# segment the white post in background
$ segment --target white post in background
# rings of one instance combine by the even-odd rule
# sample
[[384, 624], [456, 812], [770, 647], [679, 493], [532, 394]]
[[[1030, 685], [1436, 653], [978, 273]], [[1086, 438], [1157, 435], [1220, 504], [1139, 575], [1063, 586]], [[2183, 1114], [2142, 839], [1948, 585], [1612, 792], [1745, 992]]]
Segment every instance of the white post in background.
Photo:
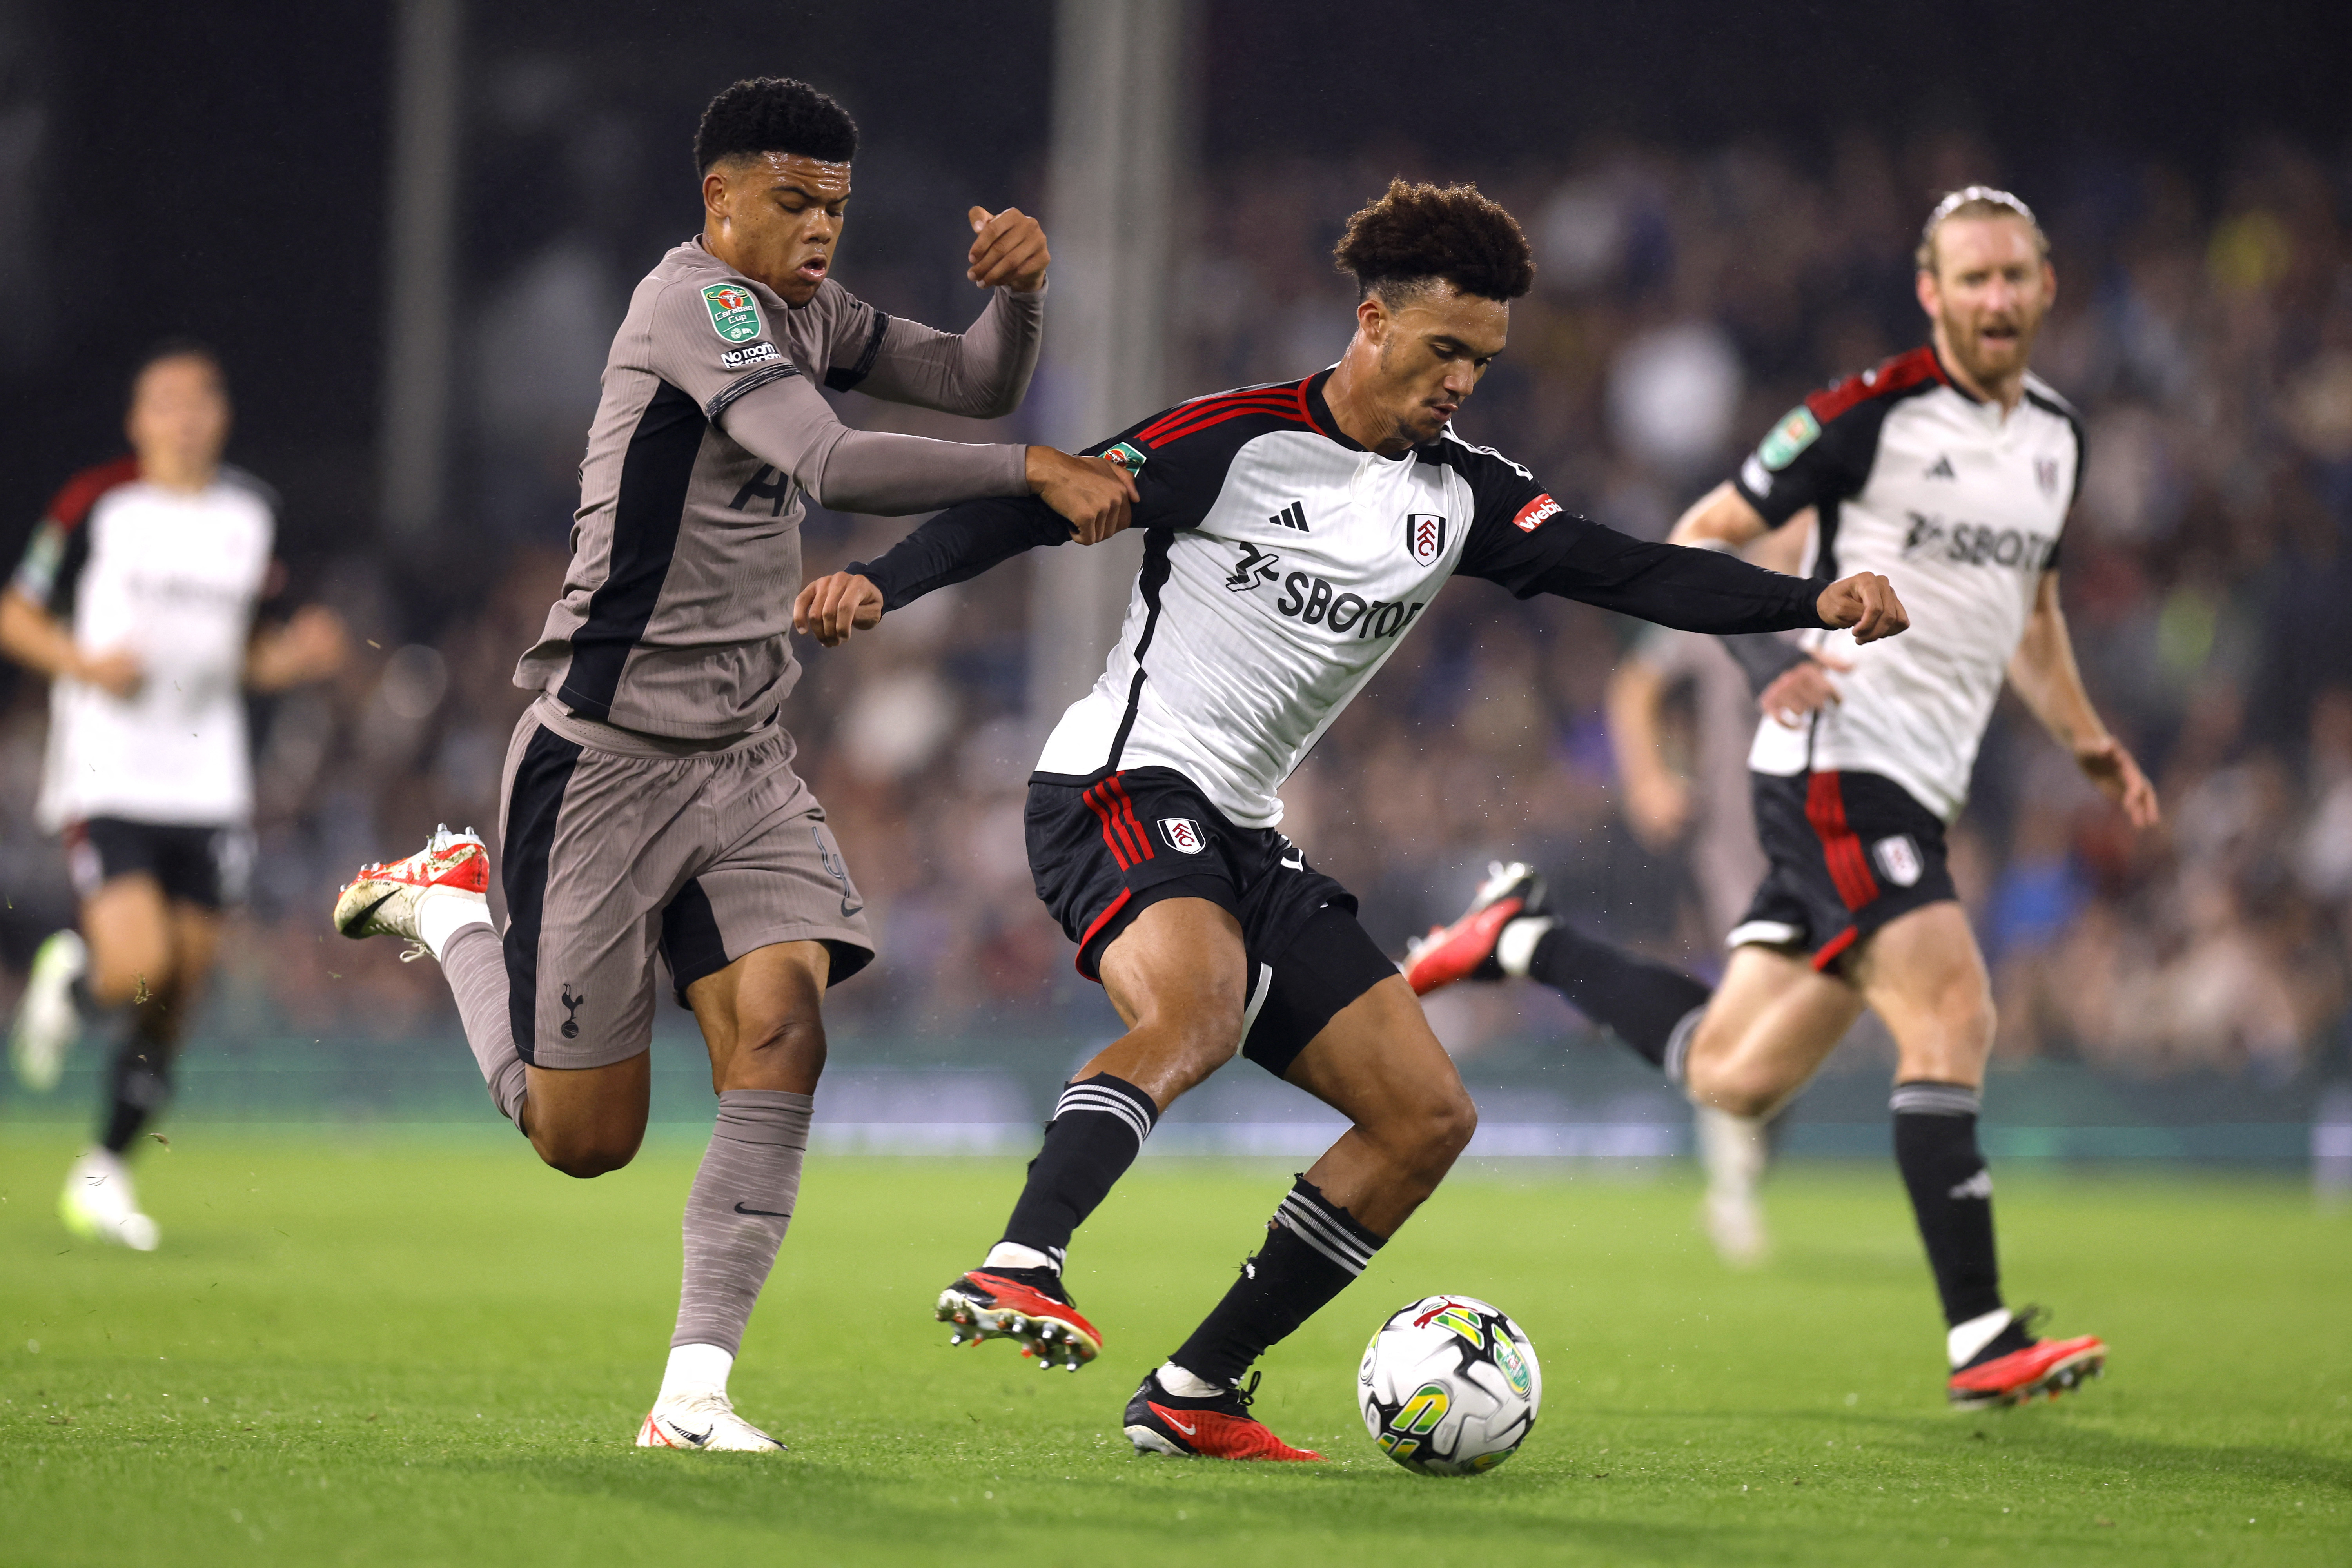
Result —
[[451, 387], [457, 167], [460, 104], [461, 0], [397, 0], [394, 19], [394, 75], [383, 384], [379, 453], [379, 501], [386, 542], [424, 542], [440, 523], [446, 469]]
[[[1175, 214], [1189, 168], [1189, 0], [1061, 0], [1057, 8], [1054, 120], [1045, 225], [1054, 255], [1044, 353], [1055, 397], [1045, 440], [1068, 451], [1101, 439], [1172, 400], [1168, 352]], [[1032, 721], [1047, 726], [1092, 684], [1117, 634], [1139, 558], [1139, 536], [1130, 533], [1088, 550], [1069, 546], [1036, 552], [1031, 612], [1029, 702]]]

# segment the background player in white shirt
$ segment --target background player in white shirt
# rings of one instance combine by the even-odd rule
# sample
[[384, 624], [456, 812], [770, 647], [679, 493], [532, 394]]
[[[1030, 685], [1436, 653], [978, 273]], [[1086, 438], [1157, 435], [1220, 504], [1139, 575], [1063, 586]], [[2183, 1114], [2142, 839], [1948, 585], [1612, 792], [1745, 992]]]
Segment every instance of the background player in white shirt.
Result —
[[59, 1212], [76, 1233], [149, 1250], [158, 1240], [155, 1224], [139, 1210], [122, 1160], [168, 1094], [171, 1062], [212, 963], [223, 908], [241, 899], [250, 852], [251, 784], [244, 697], [331, 675], [344, 658], [344, 628], [332, 612], [313, 605], [280, 626], [257, 630], [253, 617], [274, 576], [274, 502], [265, 486], [221, 462], [232, 416], [221, 366], [206, 348], [177, 342], [157, 349], [133, 374], [125, 428], [133, 455], [77, 476], [53, 502], [0, 603], [0, 652], [52, 679], [51, 724], [38, 817], [64, 837], [80, 907], [79, 930], [55, 932], [38, 951], [10, 1040], [18, 1076], [37, 1091], [51, 1088], [83, 1023], [129, 1013], [110, 1076], [100, 1138], [69, 1172]]
[[1714, 1125], [1717, 1173], [1753, 1181], [1762, 1163], [1761, 1121], [1801, 1089], [1866, 1006], [1878, 1012], [1897, 1043], [1894, 1145], [1947, 1314], [1950, 1402], [1966, 1407], [2059, 1392], [2103, 1365], [2106, 1348], [2094, 1337], [2037, 1342], [2000, 1298], [1987, 1172], [1975, 1131], [1995, 1022], [1988, 973], [1945, 864], [1944, 828], [1963, 805], [1970, 770], [2002, 678], [2137, 827], [2157, 822], [2157, 795], [2128, 752], [2103, 725], [2081, 682], [2059, 600], [2058, 539], [2081, 476], [2081, 430], [2071, 408], [2027, 369], [2031, 348], [2056, 291], [2046, 238], [2025, 204], [2005, 192], [1972, 186], [1945, 197], [1927, 222], [1916, 258], [1917, 300], [1932, 323], [1931, 343], [1810, 398], [1778, 425], [1738, 473], [1684, 515], [1673, 540], [1734, 550], [1808, 511], [1815, 514], [1814, 560], [1885, 572], [1918, 619], [1910, 636], [1865, 649], [1833, 633], [1817, 640], [1840, 669], [1792, 654], [1765, 690], [1750, 763], [1759, 835], [1771, 864], [1712, 999], [1697, 983], [1567, 931], [1534, 908], [1525, 879], [1489, 884], [1464, 920], [1416, 951], [1410, 973], [1423, 992], [1458, 978], [1574, 975], [1562, 988], [1683, 1081]]

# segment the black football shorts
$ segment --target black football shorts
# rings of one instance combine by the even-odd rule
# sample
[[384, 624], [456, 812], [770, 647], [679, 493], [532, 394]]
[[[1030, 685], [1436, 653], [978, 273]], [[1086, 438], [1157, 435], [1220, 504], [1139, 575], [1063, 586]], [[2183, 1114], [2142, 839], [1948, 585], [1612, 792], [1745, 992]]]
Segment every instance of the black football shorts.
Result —
[[1832, 973], [1852, 946], [1906, 912], [1957, 897], [1948, 866], [1944, 823], [1901, 785], [1881, 775], [1854, 772], [1825, 772], [1790, 775], [1751, 773], [1755, 820], [1769, 868], [1745, 916], [1727, 939], [1730, 947], [1755, 944], [1797, 948], [1809, 952], [1815, 969]]
[[215, 911], [243, 901], [254, 858], [253, 835], [245, 826], [149, 823], [100, 816], [68, 826], [65, 835], [69, 873], [79, 897], [92, 898], [109, 881], [134, 873], [153, 877], [167, 900]]
[[1100, 954], [1146, 907], [1169, 897], [1202, 897], [1229, 910], [1241, 925], [1250, 974], [1242, 1054], [1280, 1077], [1333, 1016], [1398, 969], [1356, 922], [1357, 900], [1341, 884], [1307, 866], [1298, 849], [1276, 830], [1239, 827], [1219, 812], [1187, 777], [1173, 769], [1153, 766], [1113, 772], [1083, 784], [1032, 778], [1025, 814], [1027, 850], [1038, 896], [1077, 947], [1078, 973], [1097, 982]]

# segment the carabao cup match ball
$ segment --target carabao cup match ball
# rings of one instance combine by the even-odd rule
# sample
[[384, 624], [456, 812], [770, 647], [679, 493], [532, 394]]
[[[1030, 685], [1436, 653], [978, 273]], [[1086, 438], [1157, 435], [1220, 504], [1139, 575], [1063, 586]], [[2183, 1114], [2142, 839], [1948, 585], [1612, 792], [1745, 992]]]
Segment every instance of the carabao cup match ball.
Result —
[[1541, 1374], [1536, 1352], [1524, 1332], [1500, 1309], [1464, 1296], [1430, 1296], [1394, 1313], [1371, 1338], [1359, 1371], [1360, 1405], [1369, 1432], [1381, 1448], [1406, 1468], [1428, 1475], [1469, 1475], [1491, 1469], [1511, 1457], [1531, 1430], [1541, 1405]]

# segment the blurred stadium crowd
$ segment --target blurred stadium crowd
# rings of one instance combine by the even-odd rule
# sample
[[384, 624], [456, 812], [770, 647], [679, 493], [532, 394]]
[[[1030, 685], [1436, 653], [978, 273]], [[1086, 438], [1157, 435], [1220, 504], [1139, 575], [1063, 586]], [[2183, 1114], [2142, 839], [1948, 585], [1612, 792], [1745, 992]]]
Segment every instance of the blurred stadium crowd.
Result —
[[[2066, 603], [2092, 692], [2165, 792], [2166, 826], [2137, 839], [2012, 703], [1989, 734], [1953, 862], [1997, 974], [2004, 1054], [2073, 1056], [2140, 1074], [2205, 1068], [2280, 1082], [2340, 1045], [2352, 961], [2352, 155], [2275, 142], [2249, 149], [2218, 183], [2158, 166], [2083, 160], [2021, 190], [2053, 234], [2062, 293], [2036, 366], [2085, 414], [2090, 463], [2063, 555]], [[1528, 225], [1541, 263], [1538, 292], [1516, 307], [1511, 344], [1460, 426], [1532, 468], [1565, 502], [1622, 530], [1655, 538], [1807, 389], [1922, 341], [1908, 257], [1933, 192], [1999, 174], [1991, 154], [1957, 135], [1897, 145], [1854, 135], [1807, 163], [1762, 143], [1696, 154], [1622, 143], [1487, 185]], [[253, 903], [229, 949], [215, 1006], [254, 1032], [454, 1033], [446, 990], [402, 971], [385, 944], [340, 944], [325, 930], [332, 888], [362, 858], [407, 851], [436, 822], [493, 826], [500, 756], [523, 698], [508, 680], [561, 575], [567, 491], [608, 336], [631, 281], [683, 225], [583, 240], [558, 235], [485, 289], [485, 320], [534, 352], [481, 354], [468, 505], [486, 553], [423, 607], [362, 552], [317, 564], [307, 587], [351, 615], [366, 655], [339, 683], [257, 710], [263, 853]], [[1363, 898], [1367, 924], [1389, 944], [1452, 914], [1489, 857], [1538, 860], [1572, 919], [1713, 969], [1679, 855], [1643, 847], [1621, 823], [1601, 694], [1629, 626], [1599, 611], [1453, 587], [1286, 790], [1291, 837]], [[1024, 711], [1030, 579], [1019, 563], [895, 616], [880, 636], [832, 654], [814, 649], [786, 717], [878, 921], [883, 961], [827, 1005], [837, 1033], [902, 1037], [1087, 1033], [1109, 1018], [1029, 889], [1019, 812], [1038, 731]], [[1269, 160], [1209, 170], [1171, 301], [1184, 393], [1299, 374], [1337, 356], [1353, 300], [1327, 259], [1343, 218], [1393, 173], [1453, 173], [1409, 147], [1348, 163]], [[28, 822], [44, 721], [39, 692], [21, 681], [0, 735], [0, 868], [12, 889], [11, 955], [69, 910], [61, 856]], [[860, 264], [856, 223], [844, 282], [887, 308], [959, 325], [973, 302], [931, 284], [946, 268]], [[806, 547], [812, 571], [880, 549], [911, 522], [816, 516]], [[1519, 998], [1454, 1019], [1461, 1043], [1560, 1020]], [[849, 397], [854, 417], [939, 435], [955, 426]], [[1055, 393], [1042, 383], [1011, 432], [1038, 432]]]

